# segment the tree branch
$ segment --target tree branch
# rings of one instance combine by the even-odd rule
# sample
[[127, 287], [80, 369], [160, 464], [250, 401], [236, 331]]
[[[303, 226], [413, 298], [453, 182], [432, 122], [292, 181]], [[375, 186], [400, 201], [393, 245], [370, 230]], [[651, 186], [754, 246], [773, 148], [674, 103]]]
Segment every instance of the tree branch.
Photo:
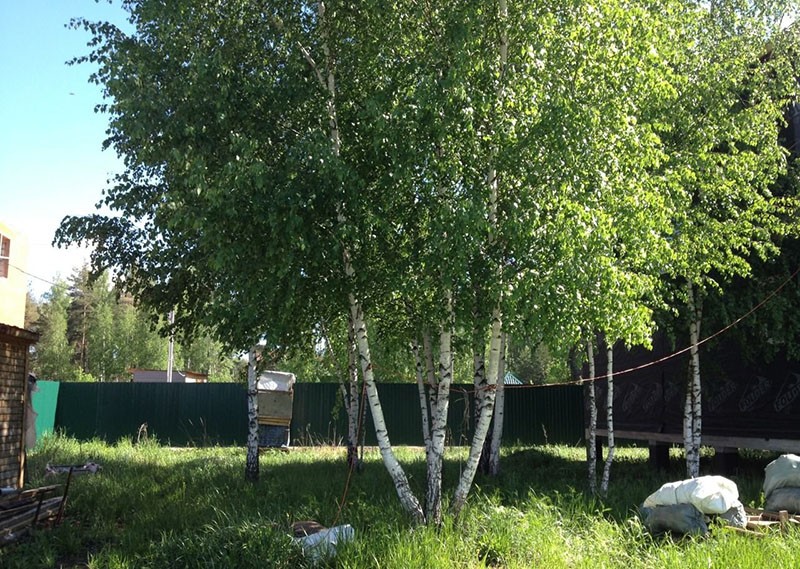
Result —
[[298, 47], [308, 63], [314, 72], [319, 83], [325, 92], [328, 93], [329, 92], [327, 83], [324, 78], [317, 65], [315, 61], [306, 47], [299, 42], [297, 42]]

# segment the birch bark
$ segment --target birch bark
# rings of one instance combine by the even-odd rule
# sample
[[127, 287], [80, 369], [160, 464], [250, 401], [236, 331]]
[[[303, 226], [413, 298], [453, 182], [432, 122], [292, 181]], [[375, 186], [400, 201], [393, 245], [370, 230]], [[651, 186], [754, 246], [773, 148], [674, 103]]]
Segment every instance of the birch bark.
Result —
[[418, 341], [414, 340], [411, 345], [412, 351], [415, 361], [415, 373], [418, 390], [422, 421], [422, 431], [426, 454], [426, 461], [430, 453], [431, 447], [430, 420], [430, 412], [428, 406], [428, 396], [426, 391], [425, 374], [424, 365]]
[[589, 489], [593, 494], [597, 494], [597, 408], [595, 384], [596, 370], [594, 355], [593, 342], [589, 338], [586, 343], [587, 347], [587, 355], [589, 371], [589, 381], [587, 385], [589, 412], [589, 434], [587, 440], [587, 460]]
[[367, 396], [375, 427], [376, 436], [383, 461], [394, 483], [397, 494], [403, 507], [411, 516], [415, 523], [423, 523], [425, 519], [421, 506], [411, 490], [408, 480], [402, 467], [393, 453], [374, 377], [366, 325], [360, 305], [352, 293], [349, 296], [351, 315], [353, 320], [359, 352], [360, 363]]
[[447, 416], [449, 405], [449, 392], [452, 381], [453, 362], [452, 347], [452, 339], [454, 323], [454, 314], [452, 297], [448, 291], [446, 295], [447, 320], [443, 323], [440, 338], [439, 354], [440, 368], [439, 380], [436, 391], [436, 402], [432, 422], [430, 451], [428, 455], [427, 489], [426, 498], [426, 516], [428, 524], [440, 525], [442, 520], [442, 472], [446, 434]]
[[[425, 517], [419, 502], [412, 492], [404, 471], [393, 453], [375, 381], [366, 324], [361, 304], [353, 291], [348, 294], [349, 311], [354, 330], [364, 384], [374, 424], [378, 444], [384, 464], [392, 479], [402, 506], [411, 516], [414, 523], [424, 523]], [[329, 131], [329, 138], [333, 155], [339, 157], [341, 153], [341, 140], [337, 117], [335, 67], [324, 26], [322, 25], [322, 48], [325, 58], [326, 74], [321, 71], [306, 48], [300, 46], [301, 51], [315, 73], [320, 84], [327, 93], [326, 109], [328, 113]], [[342, 252], [345, 276], [352, 280], [355, 276], [355, 269], [353, 265], [349, 247], [345, 245]], [[324, 2], [317, 2], [318, 22], [323, 23], [325, 19], [326, 9]], [[340, 202], [337, 206], [337, 221], [340, 226], [345, 224], [347, 220], [343, 210], [343, 206]]]
[[475, 400], [474, 421], [478, 421], [483, 399], [485, 398], [486, 375], [485, 362], [485, 336], [478, 330], [473, 331], [473, 384], [475, 391]]
[[[473, 332], [473, 379], [474, 395], [473, 400], [474, 404], [473, 417], [474, 424], [477, 425], [486, 394], [485, 339], [477, 323]], [[487, 436], [484, 442], [478, 466], [479, 470], [484, 473], [488, 473], [489, 469], [491, 439]], [[473, 311], [473, 322], [479, 322], [477, 306]]]
[[504, 422], [504, 413], [505, 391], [504, 384], [506, 357], [506, 334], [502, 334], [499, 369], [496, 390], [490, 453], [489, 468], [489, 474], [497, 477], [500, 473], [500, 450], [503, 432]]
[[348, 422], [348, 432], [347, 461], [349, 469], [355, 468], [358, 464], [358, 444], [360, 405], [357, 359], [357, 347], [355, 339], [355, 334], [352, 321], [348, 318], [348, 397], [344, 400], [347, 402]]
[[257, 482], [259, 478], [258, 432], [258, 414], [257, 391], [256, 368], [256, 357], [255, 348], [251, 348], [248, 354], [248, 369], [247, 373], [248, 383], [247, 397], [248, 411], [248, 432], [246, 456], [245, 475], [246, 480], [253, 482]]
[[608, 450], [601, 481], [600, 492], [603, 497], [607, 496], [610, 477], [610, 471], [613, 460], [615, 449], [613, 418], [613, 386], [613, 344], [609, 344], [607, 350], [607, 383], [608, 387], [607, 391], [606, 404], [608, 440]]
[[690, 479], [700, 475], [700, 450], [702, 434], [702, 403], [699, 349], [699, 340], [702, 312], [702, 300], [696, 293], [690, 282], [687, 286], [687, 295], [690, 318], [689, 328], [690, 342], [690, 372], [687, 382], [686, 395], [684, 409], [684, 440], [687, 468], [687, 475]]
[[[485, 396], [480, 399], [480, 413], [475, 428], [468, 458], [455, 492], [451, 509], [455, 515], [459, 514], [464, 505], [476, 472], [485, 440], [489, 430], [494, 408], [496, 387], [499, 380], [500, 356], [503, 320], [501, 307], [502, 296], [500, 294], [492, 311], [490, 346]], [[498, 172], [495, 164], [499, 151], [496, 142], [490, 157], [490, 166], [487, 173], [490, 197], [488, 211], [489, 234], [488, 247], [491, 251], [497, 246], [498, 232]], [[498, 16], [500, 28], [498, 47], [499, 64], [497, 86], [495, 94], [495, 101], [499, 108], [504, 97], [504, 86], [508, 55], [508, 35], [506, 27], [508, 16], [508, 8], [506, 0], [498, 0]], [[499, 264], [495, 269], [499, 287], [502, 278], [502, 268]]]
[[458, 515], [465, 504], [468, 493], [474, 479], [483, 447], [489, 428], [493, 413], [495, 397], [495, 390], [498, 380], [502, 331], [502, 319], [499, 306], [494, 308], [492, 316], [492, 327], [486, 386], [486, 394], [482, 401], [478, 420], [476, 424], [467, 461], [454, 494], [453, 502], [451, 506], [454, 515]]
[[425, 371], [427, 379], [428, 391], [428, 405], [430, 412], [431, 423], [436, 412], [436, 402], [438, 381], [437, 380], [434, 365], [433, 345], [430, 332], [429, 330], [425, 330], [423, 334], [423, 348], [425, 360]]

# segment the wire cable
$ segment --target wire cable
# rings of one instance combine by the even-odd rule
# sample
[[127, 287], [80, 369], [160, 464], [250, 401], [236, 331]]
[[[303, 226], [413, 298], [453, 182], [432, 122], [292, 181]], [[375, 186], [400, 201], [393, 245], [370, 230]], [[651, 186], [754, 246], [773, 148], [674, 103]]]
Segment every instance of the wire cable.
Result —
[[[698, 341], [696, 346], [691, 345], [655, 360], [636, 366], [619, 371], [613, 371], [615, 377], [631, 373], [657, 365], [675, 358], [689, 352], [693, 347], [698, 347], [723, 334], [762, 308], [800, 273], [800, 267], [794, 270], [790, 276], [758, 303], [747, 312], [730, 323], [712, 334]], [[520, 388], [543, 387], [558, 385], [580, 385], [608, 378], [609, 374], [604, 375], [564, 382], [539, 385], [506, 385], [505, 388]]]
[[33, 278], [48, 284], [55, 286], [56, 284], [55, 282], [51, 281], [26, 271], [19, 267], [13, 264], [9, 264], [9, 266], [26, 275]]

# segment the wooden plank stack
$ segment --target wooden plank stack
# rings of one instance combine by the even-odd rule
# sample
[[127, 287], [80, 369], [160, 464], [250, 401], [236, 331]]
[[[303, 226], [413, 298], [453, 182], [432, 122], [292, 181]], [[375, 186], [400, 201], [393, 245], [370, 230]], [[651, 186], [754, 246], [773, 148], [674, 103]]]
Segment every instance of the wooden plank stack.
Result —
[[738, 528], [727, 525], [726, 529], [734, 532], [761, 538], [765, 537], [773, 530], [787, 531], [791, 528], [800, 529], [800, 515], [795, 515], [791, 514], [785, 510], [778, 512], [773, 512], [746, 507], [745, 510], [748, 520], [745, 528]]
[[24, 490], [14, 490], [0, 494], [0, 546], [16, 541], [38, 525], [46, 525], [57, 523], [62, 515], [65, 496], [59, 494], [60, 484]]

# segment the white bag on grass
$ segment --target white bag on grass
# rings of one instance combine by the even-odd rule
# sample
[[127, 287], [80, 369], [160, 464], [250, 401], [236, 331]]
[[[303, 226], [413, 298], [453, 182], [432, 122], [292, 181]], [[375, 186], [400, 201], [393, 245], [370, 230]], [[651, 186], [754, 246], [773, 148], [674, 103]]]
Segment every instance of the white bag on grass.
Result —
[[651, 534], [658, 535], [670, 532], [680, 534], [695, 534], [704, 535], [708, 533], [708, 527], [704, 515], [691, 504], [676, 504], [651, 507], [640, 506], [640, 514], [642, 522]]
[[784, 454], [767, 465], [765, 469], [764, 494], [767, 499], [775, 489], [788, 487], [800, 487], [800, 456], [792, 454]]
[[643, 506], [650, 508], [661, 506], [680, 504], [691, 504], [704, 514], [722, 514], [739, 504], [738, 488], [734, 482], [721, 476], [704, 476], [665, 484], [645, 500]]
[[784, 510], [791, 514], [800, 514], [800, 488], [785, 487], [773, 490], [767, 498], [764, 509], [773, 512], [777, 512]]
[[299, 538], [295, 538], [295, 541], [299, 542], [305, 553], [311, 559], [317, 561], [334, 556], [336, 553], [336, 544], [343, 543], [353, 540], [356, 531], [348, 524], [345, 525], [322, 529], [321, 531]]

